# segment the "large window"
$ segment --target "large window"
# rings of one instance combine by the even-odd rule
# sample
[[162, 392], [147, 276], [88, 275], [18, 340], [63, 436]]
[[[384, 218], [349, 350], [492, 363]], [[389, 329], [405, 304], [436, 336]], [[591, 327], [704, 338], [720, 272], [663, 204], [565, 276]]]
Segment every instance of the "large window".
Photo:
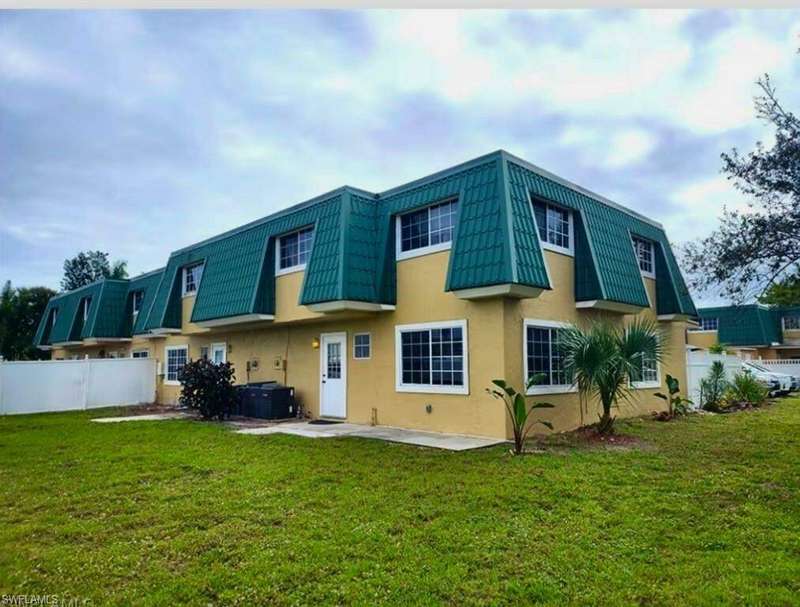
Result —
[[280, 237], [278, 241], [278, 254], [277, 259], [278, 263], [276, 271], [277, 274], [292, 272], [304, 269], [310, 255], [314, 236], [313, 228], [306, 228]]
[[539, 377], [539, 382], [528, 390], [528, 394], [565, 392], [574, 390], [571, 378], [564, 368], [564, 359], [561, 346], [561, 340], [566, 324], [550, 321], [524, 320], [524, 356], [526, 381], [535, 376]]
[[396, 337], [397, 391], [412, 392], [430, 392], [468, 394], [467, 333], [466, 320], [396, 326]]
[[353, 359], [369, 359], [371, 356], [371, 335], [368, 333], [363, 333], [361, 334], [355, 334], [353, 341]]
[[397, 259], [401, 259], [448, 249], [452, 241], [457, 211], [457, 200], [451, 200], [402, 215], [397, 218]]
[[183, 270], [183, 296], [195, 294], [199, 286], [202, 277], [203, 269], [203, 262], [184, 267]]
[[635, 388], [652, 388], [660, 386], [659, 372], [657, 359], [653, 356], [647, 356], [643, 354], [641, 357], [641, 367], [631, 374], [631, 385]]
[[179, 383], [178, 378], [178, 373], [188, 361], [188, 346], [171, 346], [165, 348], [165, 384], [176, 385]]
[[634, 236], [632, 238], [633, 247], [637, 258], [640, 270], [643, 275], [653, 278], [655, 278], [653, 245], [654, 242]]
[[783, 318], [783, 330], [800, 330], [800, 314], [784, 315]]
[[544, 248], [567, 254], [573, 254], [573, 241], [572, 212], [557, 206], [537, 200], [532, 201], [534, 213], [541, 243]]
[[718, 318], [714, 317], [708, 317], [706, 318], [700, 318], [698, 321], [699, 327], [690, 329], [690, 331], [718, 331]]

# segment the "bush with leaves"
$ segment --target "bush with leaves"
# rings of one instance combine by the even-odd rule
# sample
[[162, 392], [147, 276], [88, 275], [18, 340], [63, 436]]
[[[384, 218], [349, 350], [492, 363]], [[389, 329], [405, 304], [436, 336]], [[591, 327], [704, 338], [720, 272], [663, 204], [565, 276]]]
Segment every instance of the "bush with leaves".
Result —
[[215, 418], [222, 420], [232, 413], [238, 401], [238, 394], [233, 384], [235, 377], [232, 365], [228, 362], [216, 364], [204, 357], [186, 364], [179, 372], [179, 378], [182, 388], [180, 400], [181, 404], [191, 409], [198, 410], [204, 419], [211, 419]]
[[700, 404], [701, 408], [708, 411], [717, 412], [721, 410], [723, 405], [723, 398], [728, 387], [728, 381], [726, 377], [724, 364], [720, 361], [714, 361], [706, 377], [700, 380]]
[[689, 408], [693, 403], [691, 400], [681, 397], [679, 393], [680, 391], [679, 381], [668, 373], [666, 377], [666, 382], [669, 394], [667, 395], [660, 392], [655, 393], [655, 396], [666, 401], [668, 405], [668, 416], [664, 419], [671, 419], [677, 415], [684, 415], [689, 412]]
[[[540, 424], [552, 430], [554, 426], [549, 422], [541, 419], [531, 420], [530, 415], [534, 409], [553, 408], [552, 404], [541, 402], [535, 402], [529, 406], [526, 401], [525, 395], [518, 392], [504, 380], [496, 379], [491, 382], [500, 389], [489, 388], [485, 390], [495, 398], [503, 401], [512, 424], [514, 436], [514, 454], [519, 456], [523, 453], [525, 441], [534, 424]], [[543, 380], [541, 374], [536, 374], [529, 379], [525, 387], [526, 391]]]
[[768, 398], [769, 388], [765, 386], [751, 373], [745, 371], [734, 376], [725, 394], [726, 405], [730, 407], [743, 408], [757, 407], [764, 404]]

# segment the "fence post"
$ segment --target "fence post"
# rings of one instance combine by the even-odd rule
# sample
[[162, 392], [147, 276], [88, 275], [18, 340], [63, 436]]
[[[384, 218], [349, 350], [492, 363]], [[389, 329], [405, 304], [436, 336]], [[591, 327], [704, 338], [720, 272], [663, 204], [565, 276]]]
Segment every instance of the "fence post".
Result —
[[1, 356], [0, 358], [0, 416], [5, 415], [5, 403], [3, 393], [3, 388], [4, 362]]
[[82, 384], [83, 391], [82, 389], [83, 410], [86, 410], [88, 407], [89, 383], [90, 379], [91, 363], [88, 357], [84, 359], [82, 378], [83, 380]]

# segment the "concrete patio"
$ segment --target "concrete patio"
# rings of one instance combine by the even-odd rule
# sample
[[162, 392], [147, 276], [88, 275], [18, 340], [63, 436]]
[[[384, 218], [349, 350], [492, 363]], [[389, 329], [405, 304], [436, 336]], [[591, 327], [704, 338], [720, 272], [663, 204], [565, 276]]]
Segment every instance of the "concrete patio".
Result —
[[236, 433], [252, 435], [265, 435], [281, 433], [310, 438], [331, 438], [343, 436], [350, 436], [382, 440], [392, 442], [457, 451], [462, 451], [486, 447], [503, 443], [504, 440], [494, 438], [419, 431], [383, 426], [370, 426], [347, 423], [319, 424], [312, 424], [308, 422], [289, 422], [269, 426], [237, 430]]

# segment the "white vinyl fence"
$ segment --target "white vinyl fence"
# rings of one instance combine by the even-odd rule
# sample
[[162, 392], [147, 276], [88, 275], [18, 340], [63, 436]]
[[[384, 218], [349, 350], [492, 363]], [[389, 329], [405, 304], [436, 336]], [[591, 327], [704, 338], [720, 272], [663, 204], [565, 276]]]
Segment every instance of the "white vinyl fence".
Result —
[[700, 403], [700, 381], [707, 376], [713, 362], [718, 361], [722, 362], [725, 368], [727, 378], [730, 379], [742, 370], [742, 365], [743, 361], [739, 358], [733, 355], [711, 354], [705, 351], [687, 352], [687, 381], [688, 385], [687, 390], [688, 396], [694, 403], [695, 408], [699, 407]]
[[0, 362], [0, 414], [16, 414], [86, 409], [117, 405], [128, 405], [150, 403], [155, 400], [156, 380], [156, 361], [152, 359], [119, 358], [115, 359], [87, 359], [77, 360]]
[[800, 376], [800, 359], [758, 359], [756, 362], [762, 366], [773, 372], [787, 374], [796, 376]]

